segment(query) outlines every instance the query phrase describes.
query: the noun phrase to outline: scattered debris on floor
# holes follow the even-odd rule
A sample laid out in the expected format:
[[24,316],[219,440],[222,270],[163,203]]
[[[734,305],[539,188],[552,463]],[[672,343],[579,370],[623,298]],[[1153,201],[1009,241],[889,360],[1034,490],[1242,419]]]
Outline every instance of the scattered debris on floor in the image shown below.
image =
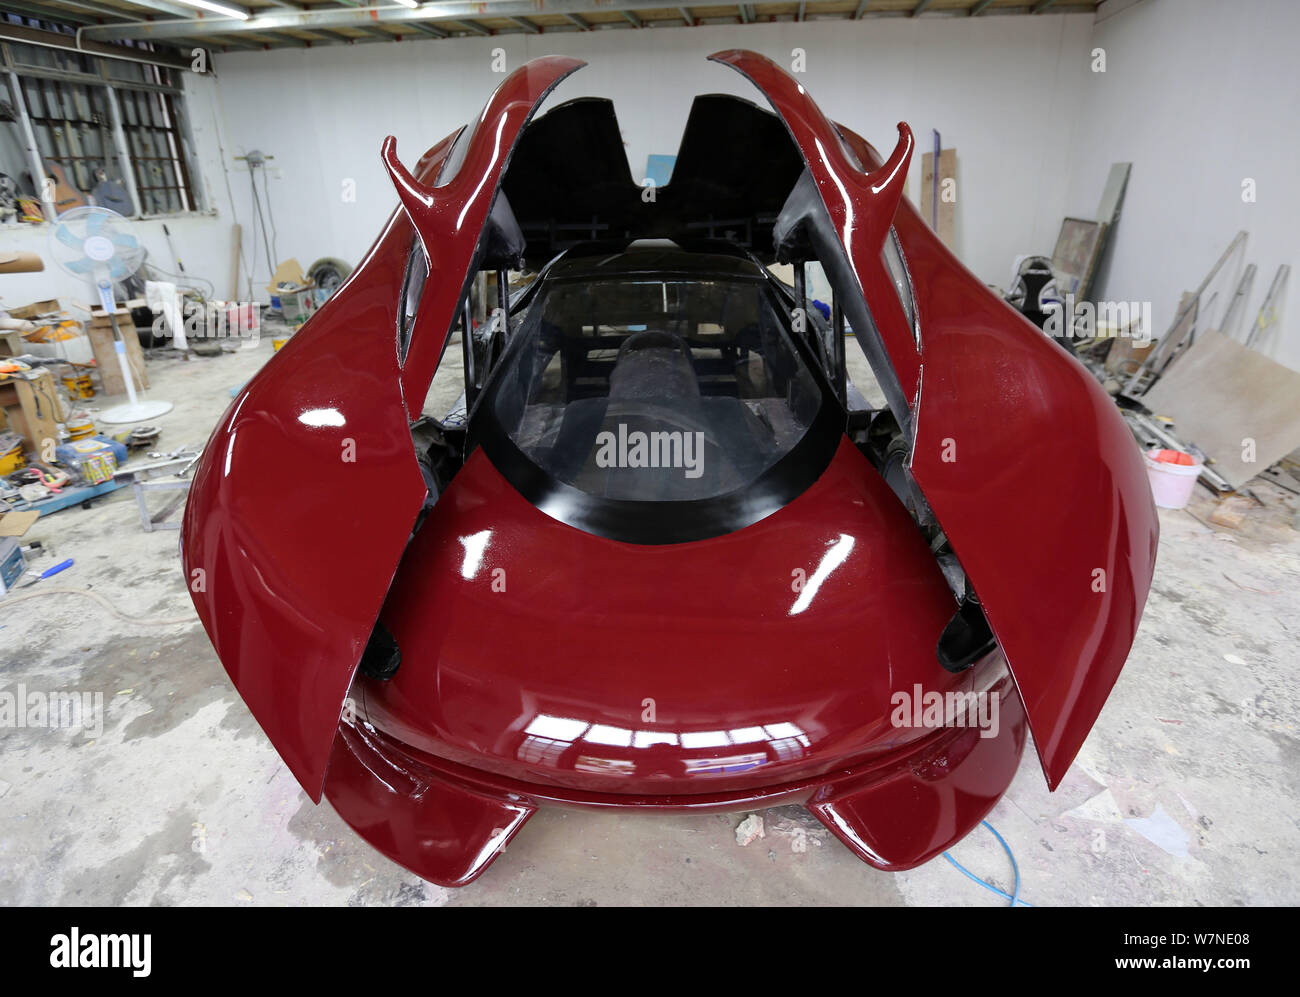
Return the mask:
[[1218,503],[1214,511],[1209,516],[1210,523],[1235,529],[1240,527],[1251,509],[1255,507],[1257,503],[1252,497],[1241,495],[1234,495]]
[[735,834],[737,844],[743,847],[749,845],[755,840],[765,837],[764,819],[756,814],[749,814],[736,829]]
[[1125,818],[1124,823],[1170,855],[1180,858],[1187,858],[1190,836],[1164,809],[1162,805],[1157,804],[1151,818]]
[[782,840],[788,841],[790,851],[796,854],[809,852],[810,847],[821,848],[829,838],[829,832],[816,818],[803,807],[782,807],[770,811],[766,829],[774,841]]

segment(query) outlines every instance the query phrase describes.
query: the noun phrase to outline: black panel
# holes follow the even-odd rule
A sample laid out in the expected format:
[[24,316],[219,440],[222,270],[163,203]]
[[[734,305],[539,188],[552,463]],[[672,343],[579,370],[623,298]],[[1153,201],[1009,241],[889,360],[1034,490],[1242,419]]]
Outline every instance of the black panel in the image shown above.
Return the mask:
[[502,185],[527,240],[526,257],[537,268],[558,253],[582,242],[666,238],[683,243],[700,239],[723,239],[744,246],[766,261],[772,260],[772,224],[803,169],[802,159],[779,118],[747,101],[722,94],[696,97],[686,123],[671,181],[654,192],[654,201],[643,200],[643,191],[630,169],[611,100],[586,97],[560,105],[534,121],[521,137]]

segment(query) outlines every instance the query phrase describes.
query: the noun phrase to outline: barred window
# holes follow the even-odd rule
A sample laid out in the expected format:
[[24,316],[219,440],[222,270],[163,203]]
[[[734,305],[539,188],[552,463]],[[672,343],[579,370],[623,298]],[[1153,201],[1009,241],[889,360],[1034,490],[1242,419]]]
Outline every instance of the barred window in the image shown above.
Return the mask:
[[[109,58],[45,45],[6,41],[0,44],[4,82],[0,87],[0,179],[0,201],[7,191],[20,207],[19,216],[32,221],[52,208],[55,213],[86,203],[96,203],[133,216],[166,215],[203,209],[194,181],[180,72],[167,66]],[[0,22],[71,37],[72,29],[57,23],[0,12]]]

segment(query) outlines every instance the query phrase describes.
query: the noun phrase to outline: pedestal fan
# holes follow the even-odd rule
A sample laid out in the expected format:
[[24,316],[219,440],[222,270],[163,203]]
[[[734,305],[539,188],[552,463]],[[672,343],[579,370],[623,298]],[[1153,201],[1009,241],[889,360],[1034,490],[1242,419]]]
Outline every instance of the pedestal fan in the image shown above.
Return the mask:
[[127,220],[118,213],[104,207],[78,207],[60,214],[55,224],[50,241],[52,258],[69,274],[90,281],[100,304],[108,315],[113,329],[115,351],[129,400],[100,414],[99,420],[106,423],[131,423],[154,418],[171,410],[172,403],[159,400],[143,400],[138,397],[126,351],[126,344],[117,322],[113,285],[134,273],[143,264],[144,252],[137,239],[126,230]]

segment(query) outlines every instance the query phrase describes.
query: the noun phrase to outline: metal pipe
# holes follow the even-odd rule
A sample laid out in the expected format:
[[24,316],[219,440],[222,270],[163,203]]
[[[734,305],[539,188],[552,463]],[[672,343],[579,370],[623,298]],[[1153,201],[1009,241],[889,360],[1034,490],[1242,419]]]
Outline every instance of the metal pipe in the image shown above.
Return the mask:
[[461,313],[462,331],[462,352],[464,371],[464,378],[466,401],[466,412],[471,412],[478,392],[473,341],[473,325],[469,295],[467,294],[462,305]]
[[[247,20],[214,16],[200,18],[133,22],[121,24],[87,26],[81,30],[87,38],[106,40],[127,38],[153,40],[191,36],[252,33],[291,29],[357,27],[379,23],[385,24],[459,22],[486,34],[488,30],[472,22],[476,18],[528,18],[539,13],[535,0],[490,0],[486,3],[467,0],[448,0],[412,9],[398,4],[362,8],[340,7],[303,9],[299,11],[277,9],[255,14]],[[565,0],[547,0],[545,13],[563,16],[614,12],[627,15],[636,11],[663,10],[665,5],[657,0]],[[675,7],[680,11],[717,7],[715,0],[681,0]],[[746,14],[752,16],[750,5],[743,5]]]
[[123,120],[117,95],[113,87],[106,88],[111,114],[114,139],[128,192],[131,198],[135,215],[143,214],[143,206],[140,199],[136,180],[132,166],[133,162],[126,139],[123,124]]
[[832,302],[832,326],[834,341],[832,345],[834,388],[841,403],[847,407],[847,379],[845,349],[845,317],[838,296],[834,296]]
[[18,112],[20,124],[33,173],[33,181],[47,221],[54,222],[58,216],[52,195],[47,188],[45,167],[38,148],[27,108],[25,96],[22,92],[20,80],[13,70],[8,71],[9,84],[14,106]]
[[508,271],[504,268],[497,270],[498,296],[498,304],[502,317],[502,325],[503,341],[508,341],[510,332],[509,321],[509,302]]

